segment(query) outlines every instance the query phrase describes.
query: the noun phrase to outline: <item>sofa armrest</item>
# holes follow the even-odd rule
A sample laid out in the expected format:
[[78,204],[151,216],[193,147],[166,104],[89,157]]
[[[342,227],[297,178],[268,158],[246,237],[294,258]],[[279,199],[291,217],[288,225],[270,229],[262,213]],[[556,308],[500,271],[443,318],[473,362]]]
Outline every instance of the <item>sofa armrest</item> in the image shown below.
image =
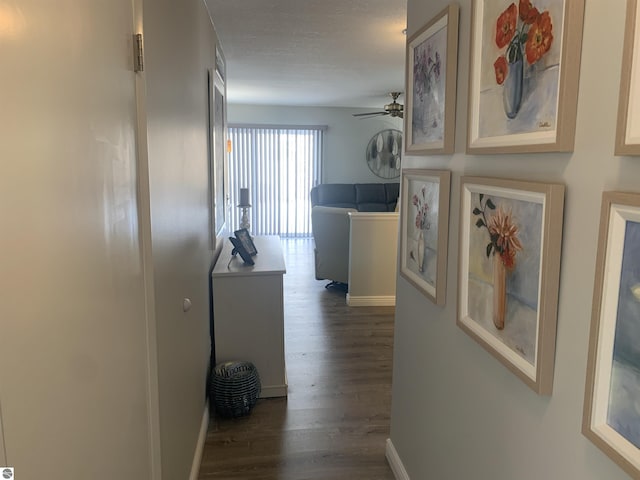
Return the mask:
[[312,228],[315,244],[315,275],[318,280],[325,279],[344,283],[348,283],[349,267],[349,245],[350,225],[349,212],[358,212],[354,209],[316,206],[312,210]]

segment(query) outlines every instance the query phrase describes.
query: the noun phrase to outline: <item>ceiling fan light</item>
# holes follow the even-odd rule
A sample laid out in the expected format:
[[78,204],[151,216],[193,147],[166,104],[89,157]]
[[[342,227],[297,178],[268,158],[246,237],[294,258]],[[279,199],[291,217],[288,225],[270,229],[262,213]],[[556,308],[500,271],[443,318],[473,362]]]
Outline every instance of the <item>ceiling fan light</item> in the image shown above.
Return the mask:
[[354,116],[365,117],[381,115],[389,115],[392,117],[396,117],[403,118],[403,105],[396,101],[398,97],[403,93],[401,92],[390,92],[389,95],[393,98],[393,102],[384,106],[384,112],[373,112],[358,114],[351,114]]

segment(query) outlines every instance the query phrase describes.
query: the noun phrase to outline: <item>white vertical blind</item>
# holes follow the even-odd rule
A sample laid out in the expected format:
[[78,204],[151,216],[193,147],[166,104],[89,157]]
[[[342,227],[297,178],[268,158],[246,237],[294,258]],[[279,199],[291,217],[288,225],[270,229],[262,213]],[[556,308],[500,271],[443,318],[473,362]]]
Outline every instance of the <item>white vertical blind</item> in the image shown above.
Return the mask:
[[233,230],[240,228],[241,210],[235,206],[239,203],[240,188],[248,188],[251,207],[249,211],[252,235],[277,235],[289,237],[311,236],[311,207],[309,194],[312,187],[319,182],[322,153],[324,127],[295,127],[229,126],[229,137],[232,142],[232,151],[230,155],[230,185],[232,206],[231,225]]

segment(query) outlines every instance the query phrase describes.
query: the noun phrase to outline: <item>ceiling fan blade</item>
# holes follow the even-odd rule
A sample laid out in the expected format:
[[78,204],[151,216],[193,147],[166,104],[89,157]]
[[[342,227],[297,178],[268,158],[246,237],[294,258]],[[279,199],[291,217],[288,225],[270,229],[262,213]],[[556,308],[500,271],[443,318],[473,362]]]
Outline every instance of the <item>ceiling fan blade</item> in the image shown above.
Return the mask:
[[371,116],[388,115],[389,113],[385,111],[381,111],[377,112],[372,112],[356,114],[351,114],[355,117],[366,117]]

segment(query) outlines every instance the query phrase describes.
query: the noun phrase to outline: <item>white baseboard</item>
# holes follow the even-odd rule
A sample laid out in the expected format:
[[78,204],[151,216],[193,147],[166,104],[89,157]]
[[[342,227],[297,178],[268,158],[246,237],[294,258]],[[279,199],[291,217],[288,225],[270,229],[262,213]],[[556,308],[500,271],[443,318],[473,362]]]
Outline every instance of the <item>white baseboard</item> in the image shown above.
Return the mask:
[[288,387],[287,383],[283,385],[276,385],[262,386],[259,398],[285,397],[287,396]]
[[347,294],[346,299],[348,306],[395,306],[396,298],[395,296],[356,296]]
[[410,480],[410,479],[395,448],[392,443],[391,439],[386,439],[386,447],[385,456],[392,471],[396,480]]
[[188,480],[197,480],[199,475],[200,465],[201,465],[204,446],[208,429],[210,415],[209,410],[208,404],[206,404],[202,419],[201,426],[197,443],[193,461],[190,475]]

